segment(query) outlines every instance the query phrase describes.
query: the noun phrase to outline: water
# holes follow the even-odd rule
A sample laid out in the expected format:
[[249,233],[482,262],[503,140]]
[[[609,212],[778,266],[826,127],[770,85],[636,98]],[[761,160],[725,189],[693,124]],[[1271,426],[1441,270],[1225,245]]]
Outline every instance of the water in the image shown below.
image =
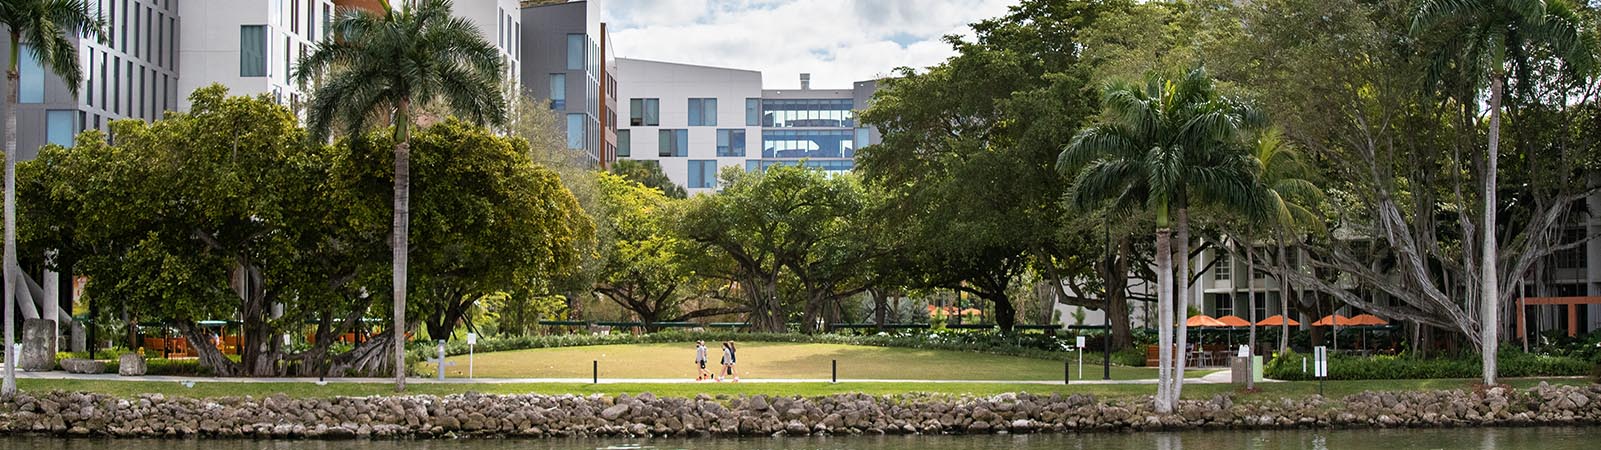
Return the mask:
[[1550,427],[1542,428],[1489,428],[1453,429],[1232,431],[1165,433],[1108,433],[962,436],[892,436],[852,437],[657,439],[639,440],[605,438],[522,440],[391,441],[226,441],[204,440],[77,439],[45,437],[0,437],[0,449],[59,450],[117,449],[122,450],[216,450],[222,448],[246,450],[518,450],[628,448],[735,450],[837,450],[851,449],[892,450],[907,449],[924,450],[989,449],[1041,450],[1048,449],[1139,450],[1330,449],[1456,449],[1505,450],[1525,449],[1562,450],[1595,449],[1601,440],[1601,427]]

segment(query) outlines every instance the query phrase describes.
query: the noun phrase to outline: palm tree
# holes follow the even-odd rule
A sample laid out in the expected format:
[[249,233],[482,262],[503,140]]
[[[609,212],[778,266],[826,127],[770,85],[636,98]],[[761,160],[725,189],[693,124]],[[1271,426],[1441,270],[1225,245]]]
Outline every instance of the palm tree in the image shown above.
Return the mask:
[[[1296,269],[1289,265],[1285,245],[1288,236],[1300,236],[1299,230],[1321,230],[1323,226],[1322,217],[1315,211],[1315,205],[1323,199],[1322,191],[1309,179],[1312,173],[1299,149],[1284,141],[1281,132],[1275,128],[1269,128],[1260,133],[1253,142],[1252,157],[1257,166],[1256,172],[1267,201],[1268,215],[1272,217],[1280,270],[1287,271]],[[1289,314],[1289,299],[1292,290],[1287,275],[1281,275],[1279,281],[1281,314],[1288,320]],[[1289,326],[1286,319],[1282,324],[1278,351],[1281,355],[1288,350]]]
[[[1498,250],[1496,240],[1496,197],[1497,161],[1499,154],[1502,100],[1508,73],[1529,74],[1536,49],[1548,49],[1568,73],[1588,73],[1597,66],[1595,34],[1585,28],[1582,15],[1566,0],[1424,0],[1413,16],[1412,33],[1439,31],[1449,34],[1440,48],[1435,49],[1436,71],[1456,73],[1470,83],[1476,96],[1480,82],[1487,82],[1489,115],[1487,156],[1483,177],[1483,217],[1481,226],[1479,307],[1481,356],[1483,363],[1483,383],[1490,385],[1496,382],[1499,320]],[[1474,98],[1463,104],[1476,104]]]
[[506,105],[499,89],[504,66],[495,47],[485,40],[471,22],[452,16],[450,0],[406,0],[399,10],[385,3],[381,14],[353,8],[345,10],[330,24],[335,36],[319,45],[303,59],[293,75],[298,83],[318,82],[307,109],[307,126],[316,140],[326,140],[336,125],[348,132],[360,132],[374,122],[390,121],[394,131],[394,209],[391,242],[393,257],[393,323],[391,330],[397,392],[404,389],[405,357],[404,353],[409,209],[409,131],[420,106],[437,103],[477,123],[504,124]]
[[[1258,116],[1251,109],[1218,94],[1203,68],[1195,68],[1172,80],[1149,74],[1144,85],[1113,83],[1103,93],[1104,114],[1100,122],[1078,132],[1059,156],[1057,169],[1073,177],[1070,199],[1077,208],[1089,209],[1109,201],[1115,209],[1123,212],[1144,209],[1154,214],[1158,287],[1159,381],[1155,408],[1164,414],[1172,411],[1182,388],[1183,358],[1174,359],[1175,309],[1187,311],[1186,301],[1175,302],[1175,292],[1183,299],[1188,271],[1188,208],[1191,203],[1216,202],[1227,206],[1260,204],[1246,154],[1237,143],[1239,130]],[[1174,254],[1180,254],[1179,288],[1175,290]],[[1178,346],[1185,346],[1184,327],[1178,328]],[[1172,242],[1175,228],[1180,241],[1176,249]]]
[[19,65],[23,42],[30,46],[28,56],[62,79],[75,97],[83,78],[74,37],[99,38],[101,29],[101,19],[85,2],[78,0],[0,0],[0,23],[8,27],[10,60],[6,73],[5,123],[4,216],[4,324],[6,362],[3,385],[0,394],[8,398],[16,392],[16,386],[13,360],[14,344],[15,285],[18,275],[16,248],[15,164],[18,151],[16,139],[16,106],[20,92],[20,78]]

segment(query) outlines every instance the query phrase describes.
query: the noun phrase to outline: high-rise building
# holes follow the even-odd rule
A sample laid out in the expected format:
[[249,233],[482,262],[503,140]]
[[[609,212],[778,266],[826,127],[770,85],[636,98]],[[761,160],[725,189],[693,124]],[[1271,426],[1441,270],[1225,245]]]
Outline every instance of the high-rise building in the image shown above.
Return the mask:
[[537,99],[548,101],[549,107],[561,116],[560,124],[567,137],[567,148],[581,152],[593,166],[603,167],[616,158],[618,141],[617,106],[617,63],[613,56],[605,24],[598,21],[600,1],[585,1],[532,3],[521,9],[522,22],[528,27],[520,39],[524,54],[521,60],[521,76],[524,93]]
[[776,165],[802,165],[827,171],[842,172],[853,169],[856,149],[879,139],[876,130],[858,125],[855,113],[866,106],[878,84],[874,81],[857,82],[849,89],[813,89],[808,74],[801,74],[801,89],[762,89],[762,74],[757,71],[621,58],[618,65],[626,76],[618,86],[619,104],[626,102],[626,122],[619,124],[617,158],[656,161],[669,178],[693,193],[715,191],[718,173],[726,166],[758,171]]
[[[111,120],[129,118],[152,120],[178,105],[178,57],[174,43],[182,36],[176,2],[153,0],[92,0],[87,4],[105,19],[107,34],[100,40],[71,36],[79,54],[84,76],[75,99],[64,81],[26,54],[28,45],[21,45],[25,54],[18,58],[20,81],[17,109],[18,158],[32,159],[42,145],[52,143],[69,146],[77,133],[87,129],[106,129]],[[9,57],[9,37],[0,36],[0,57]]]
[[328,26],[335,13],[336,2],[331,0],[208,0],[204,1],[176,1],[178,14],[189,25],[178,34],[177,57],[182,63],[181,76],[177,78],[179,110],[188,110],[188,93],[214,83],[220,83],[228,88],[231,95],[269,94],[280,103],[296,108],[305,100],[306,93],[292,80],[292,73],[301,57],[311,52],[314,45],[329,34]]

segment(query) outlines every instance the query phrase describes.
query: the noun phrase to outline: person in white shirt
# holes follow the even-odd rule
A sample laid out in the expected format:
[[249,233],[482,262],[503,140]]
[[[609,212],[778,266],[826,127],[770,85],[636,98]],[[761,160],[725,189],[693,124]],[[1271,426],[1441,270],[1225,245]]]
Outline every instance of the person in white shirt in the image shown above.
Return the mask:
[[697,340],[696,345],[695,362],[698,367],[698,373],[696,381],[701,381],[712,377],[706,367],[708,359],[707,350],[703,340]]

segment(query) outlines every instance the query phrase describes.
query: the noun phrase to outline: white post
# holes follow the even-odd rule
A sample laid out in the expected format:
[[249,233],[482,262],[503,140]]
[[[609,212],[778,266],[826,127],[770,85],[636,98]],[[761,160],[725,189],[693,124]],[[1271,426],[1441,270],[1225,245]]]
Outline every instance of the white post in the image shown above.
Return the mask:
[[1086,337],[1081,335],[1076,337],[1076,344],[1078,348],[1078,370],[1080,380],[1084,379],[1083,370],[1083,356],[1086,346]]
[[474,350],[477,338],[476,333],[467,333],[467,343],[469,347],[469,379],[474,379]]

